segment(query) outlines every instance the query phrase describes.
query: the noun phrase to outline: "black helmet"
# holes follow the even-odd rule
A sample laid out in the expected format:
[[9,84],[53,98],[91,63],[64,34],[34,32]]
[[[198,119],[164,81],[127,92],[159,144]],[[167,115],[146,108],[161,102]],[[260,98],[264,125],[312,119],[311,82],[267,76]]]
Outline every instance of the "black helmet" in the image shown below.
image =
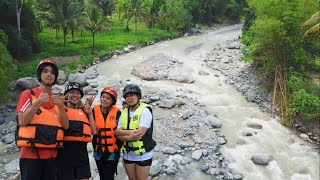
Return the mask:
[[123,91],[123,96],[125,99],[126,94],[130,93],[134,93],[138,95],[140,100],[141,96],[142,98],[141,89],[139,88],[140,87],[134,84],[129,84],[126,86],[125,87]]
[[75,89],[79,90],[81,94],[81,99],[83,96],[83,92],[82,88],[81,88],[79,83],[76,82],[72,82],[68,84],[65,88],[64,96],[65,95],[70,91],[70,90]]
[[37,78],[40,83],[41,81],[41,74],[45,66],[46,66],[50,65],[52,68],[54,72],[55,76],[55,80],[53,84],[52,85],[56,83],[58,76],[58,68],[56,64],[53,60],[49,59],[43,59],[45,60],[41,60],[37,67]]

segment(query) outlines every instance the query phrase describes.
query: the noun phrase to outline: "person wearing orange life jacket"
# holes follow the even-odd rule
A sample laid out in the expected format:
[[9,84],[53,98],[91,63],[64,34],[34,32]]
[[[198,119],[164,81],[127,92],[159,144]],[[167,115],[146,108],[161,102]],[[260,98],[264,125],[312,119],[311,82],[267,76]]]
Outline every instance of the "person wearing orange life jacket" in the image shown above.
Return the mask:
[[117,91],[112,87],[105,87],[100,94],[100,104],[94,105],[93,112],[95,121],[97,129],[97,134],[93,136],[92,144],[94,150],[93,157],[95,158],[96,164],[98,168],[99,174],[101,180],[113,180],[115,175],[117,171],[117,167],[118,161],[120,157],[120,142],[115,135],[115,132],[119,118],[120,118],[121,112],[115,105],[118,97]]
[[134,84],[128,84],[123,91],[123,96],[128,106],[123,109],[116,133],[118,137],[123,143],[121,148],[123,152],[123,156],[124,166],[127,174],[130,180],[147,180],[148,178],[150,167],[152,163],[153,152],[153,148],[156,146],[156,142],[152,139],[153,129],[153,121],[152,110],[150,106],[144,103],[140,102],[142,96],[140,87]]
[[49,59],[44,59],[38,64],[36,74],[40,85],[41,86],[30,90],[26,90],[21,93],[16,109],[17,115],[17,121],[16,138],[17,145],[21,147],[20,158],[20,164],[21,180],[54,180],[56,171],[56,160],[57,152],[56,148],[60,146],[63,138],[63,129],[69,129],[69,122],[64,107],[63,102],[60,96],[52,93],[52,87],[56,82],[58,75],[58,68],[54,61]]
[[91,105],[82,103],[81,99],[83,96],[83,91],[78,83],[73,82],[68,84],[65,88],[64,94],[67,99],[65,105],[66,113],[69,120],[69,129],[64,131],[64,139],[63,148],[59,150],[58,155],[58,169],[57,180],[73,180],[75,179],[80,180],[90,179],[91,175],[87,147],[87,143],[91,141],[91,135],[96,133],[96,128],[92,113]]

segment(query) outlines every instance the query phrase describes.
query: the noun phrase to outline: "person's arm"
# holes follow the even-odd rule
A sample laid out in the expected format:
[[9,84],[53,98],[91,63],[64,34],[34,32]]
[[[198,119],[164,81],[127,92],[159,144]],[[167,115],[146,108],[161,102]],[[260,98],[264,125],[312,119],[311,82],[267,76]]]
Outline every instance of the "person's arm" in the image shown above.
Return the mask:
[[115,133],[118,139],[123,142],[124,141],[133,141],[137,139],[140,135],[139,131],[137,134],[136,130],[126,130],[122,129],[122,125],[119,119],[120,119],[120,116],[116,116],[119,117],[117,125],[117,130],[116,128]]
[[[38,110],[41,105],[41,104],[49,102],[50,99],[48,93],[41,92],[41,93],[38,98],[23,112],[24,111],[19,111],[18,114],[19,127],[20,126],[22,127],[28,125],[32,119],[35,114]],[[27,93],[26,91],[25,93]]]
[[61,97],[58,95],[52,95],[52,100],[54,104],[58,106],[60,113],[60,122],[63,129],[67,130],[69,127],[69,120],[66,113],[65,107],[62,100],[61,101]]
[[142,113],[140,119],[139,127],[136,131],[141,134],[140,140],[143,136],[144,136],[147,131],[151,126],[153,119],[152,114],[148,108],[145,108]]
[[92,110],[90,105],[89,104],[85,104],[84,111],[87,115],[88,117],[89,122],[91,129],[92,135],[93,135],[97,134],[97,130],[93,115],[93,110]]

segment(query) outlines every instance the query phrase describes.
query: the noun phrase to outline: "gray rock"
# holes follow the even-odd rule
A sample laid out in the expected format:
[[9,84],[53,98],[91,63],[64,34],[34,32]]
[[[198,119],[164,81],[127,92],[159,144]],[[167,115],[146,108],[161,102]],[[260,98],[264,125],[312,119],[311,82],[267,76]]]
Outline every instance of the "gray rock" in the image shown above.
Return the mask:
[[164,172],[168,175],[175,175],[176,172],[171,168],[167,168],[167,170],[166,168]]
[[209,170],[209,164],[205,163],[207,164],[205,164],[202,166],[200,167],[202,168],[200,168],[202,172],[207,172],[205,171]]
[[170,99],[166,99],[162,100],[162,101],[159,105],[159,107],[164,108],[170,109],[174,107],[175,105],[175,104],[174,100]]
[[131,73],[139,77],[144,80],[156,80],[158,79],[157,74],[154,68],[154,65],[146,63],[142,64],[138,64],[134,65],[133,69],[132,69]]
[[28,77],[24,77],[26,78],[21,78],[17,80],[14,84],[14,89],[21,91],[23,91],[27,89],[31,89],[39,86],[38,80],[36,78]]
[[262,125],[257,123],[251,122],[247,124],[247,127],[255,129],[262,129]]
[[67,78],[67,77],[64,71],[63,70],[59,70],[58,78],[57,79],[57,83],[58,85],[62,85],[66,82]]
[[256,164],[261,165],[265,165],[263,166],[270,164],[268,163],[272,160],[272,156],[268,154],[260,153],[261,154],[256,154],[251,157],[251,160]]
[[192,153],[192,158],[198,161],[198,159],[199,161],[202,155],[202,150],[197,150]]
[[89,92],[90,92],[94,89],[90,86],[86,86],[82,89],[84,94],[89,94]]
[[194,115],[194,111],[190,110],[185,110],[182,114],[184,115],[182,116],[184,120],[185,119],[189,118]]
[[97,83],[90,83],[90,85],[92,88],[96,88],[100,85]]
[[84,74],[80,73],[75,73],[77,74],[70,74],[68,78],[69,83],[74,82],[75,82],[79,83],[81,87],[82,87],[86,86],[87,82],[86,83],[87,79],[87,78]]
[[200,75],[204,75],[205,76],[209,75],[209,73],[205,71],[202,70],[198,71],[199,76]]
[[15,137],[13,133],[11,133],[4,135],[2,138],[2,142],[5,142],[6,144],[10,144],[15,141]]
[[306,134],[303,133],[299,135],[302,139],[307,140],[309,139],[309,136]]
[[171,71],[170,72],[168,76],[168,79],[176,81],[182,83],[193,83],[195,80],[195,78],[191,75],[187,73],[182,71],[182,70],[175,68],[177,69],[175,69]]
[[167,154],[172,155],[176,153],[176,149],[172,147],[166,147],[162,149],[162,153],[165,154]]
[[184,142],[179,142],[178,145],[180,148],[185,148],[193,146],[189,144],[190,143]]
[[6,173],[14,173],[18,171],[19,171],[19,158],[16,159],[10,162],[4,166]]
[[218,141],[220,145],[222,145],[226,144],[226,140],[222,137],[218,137]]
[[0,116],[0,125],[1,125],[5,122],[5,118],[1,115]]
[[238,42],[232,42],[228,45],[228,49],[240,49],[241,44]]
[[212,115],[207,116],[204,120],[205,124],[214,128],[220,128],[222,125],[222,121],[218,118]]
[[179,107],[185,104],[184,100],[182,98],[178,97],[174,99],[175,104]]
[[152,165],[150,169],[149,175],[152,177],[159,175],[162,170],[162,166],[158,160],[156,160],[152,162]]

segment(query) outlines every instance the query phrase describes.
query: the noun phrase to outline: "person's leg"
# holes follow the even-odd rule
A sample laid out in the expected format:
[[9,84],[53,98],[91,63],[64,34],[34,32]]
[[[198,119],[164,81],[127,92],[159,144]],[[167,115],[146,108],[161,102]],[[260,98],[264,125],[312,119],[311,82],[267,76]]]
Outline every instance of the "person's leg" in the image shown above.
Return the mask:
[[150,167],[151,166],[142,166],[136,165],[136,170],[137,180],[148,180],[149,173]]
[[114,161],[108,161],[96,160],[96,162],[100,178],[100,180],[114,180],[115,170],[115,165]]
[[74,175],[74,178],[78,180],[87,180],[91,177],[91,173],[89,164],[85,165],[84,165],[80,167],[76,167],[74,173],[75,171]]
[[21,175],[21,180],[41,180],[42,164],[41,160],[37,159],[28,159],[22,158],[19,163]]
[[50,180],[55,180],[56,178],[56,158],[49,158],[51,159],[46,159],[42,160],[43,162],[43,169],[41,177],[41,179]]
[[136,162],[137,166],[136,164],[136,170],[137,180],[147,180],[149,175],[149,171],[152,163],[152,158],[150,159]]
[[130,161],[124,160],[124,166],[129,179],[130,180],[137,180],[136,170],[136,166],[138,165],[135,164],[131,162],[133,161]]

